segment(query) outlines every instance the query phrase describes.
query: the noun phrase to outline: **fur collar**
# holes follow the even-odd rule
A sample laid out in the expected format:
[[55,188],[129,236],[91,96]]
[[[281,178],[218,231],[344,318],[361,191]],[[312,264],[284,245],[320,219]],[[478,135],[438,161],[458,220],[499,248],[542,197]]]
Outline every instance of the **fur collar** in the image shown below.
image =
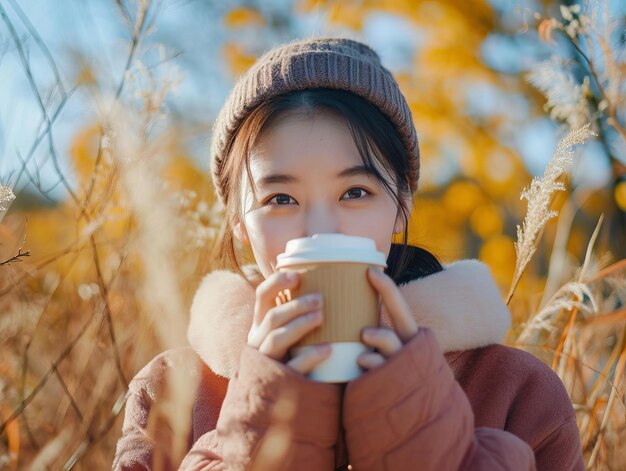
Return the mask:
[[[458,351],[481,347],[500,342],[511,324],[510,312],[504,303],[487,266],[476,259],[467,259],[444,265],[444,271],[401,285],[400,290],[411,307],[419,325],[431,328],[444,352]],[[241,352],[247,341],[247,334],[251,326],[256,291],[239,275],[232,272],[217,270],[204,276],[195,294],[191,308],[188,338],[190,344],[203,360],[216,374],[228,378],[234,373]],[[383,318],[380,323],[389,326],[389,320]]]

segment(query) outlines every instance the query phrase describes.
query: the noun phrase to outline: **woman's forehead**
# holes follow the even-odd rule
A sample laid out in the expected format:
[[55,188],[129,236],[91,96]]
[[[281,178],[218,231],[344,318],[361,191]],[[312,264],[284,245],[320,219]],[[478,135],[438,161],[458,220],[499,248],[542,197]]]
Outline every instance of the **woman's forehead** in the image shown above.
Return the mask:
[[251,168],[255,168],[260,171],[289,167],[299,168],[303,166],[320,165],[329,165],[343,167],[360,163],[362,160],[349,127],[344,119],[329,115],[317,115],[312,117],[304,117],[300,116],[278,122],[264,133],[259,139],[256,146],[251,150],[250,157]]
[[[355,154],[333,153],[333,155],[313,155],[309,153],[301,153],[290,156],[286,154],[254,158],[250,163],[250,170],[255,183],[297,183],[312,179],[335,179],[344,170],[360,166],[364,167],[363,161],[357,151]],[[379,167],[376,161],[374,166]]]
[[341,184],[365,178],[372,184],[382,186],[381,177],[391,188],[395,188],[395,179],[388,168],[382,162],[383,158],[375,149],[366,135],[366,140],[368,157],[362,156],[347,119],[337,115],[325,114],[305,115],[300,114],[274,121],[262,134],[251,149],[249,156],[249,167],[252,185],[245,171],[243,175],[242,193],[246,195],[242,202],[245,209],[251,200],[252,187],[261,191],[269,191],[287,186],[296,187],[305,184],[319,189]]

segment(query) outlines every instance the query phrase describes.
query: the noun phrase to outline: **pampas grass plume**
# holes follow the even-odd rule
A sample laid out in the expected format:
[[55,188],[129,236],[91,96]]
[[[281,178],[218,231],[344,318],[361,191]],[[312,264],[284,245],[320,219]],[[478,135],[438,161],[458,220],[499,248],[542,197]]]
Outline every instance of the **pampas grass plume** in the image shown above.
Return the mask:
[[516,287],[526,267],[536,250],[536,243],[540,232],[551,218],[557,216],[557,212],[549,209],[554,191],[565,191],[565,184],[558,180],[568,169],[573,159],[574,152],[573,147],[584,142],[588,137],[597,135],[590,128],[590,123],[581,128],[568,133],[559,143],[553,157],[547,166],[542,177],[533,178],[530,187],[523,190],[519,199],[526,199],[528,203],[527,213],[522,225],[517,225],[517,241],[515,245],[517,259],[512,284],[507,297],[507,304],[510,302]]

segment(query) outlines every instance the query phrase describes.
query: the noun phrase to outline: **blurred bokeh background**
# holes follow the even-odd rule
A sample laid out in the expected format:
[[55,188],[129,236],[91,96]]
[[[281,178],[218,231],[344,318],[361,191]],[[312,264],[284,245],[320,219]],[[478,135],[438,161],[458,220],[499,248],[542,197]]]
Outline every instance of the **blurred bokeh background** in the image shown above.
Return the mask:
[[[349,35],[370,43],[396,78],[412,109],[421,149],[421,178],[410,229],[410,243],[429,249],[445,263],[464,258],[478,258],[489,265],[513,314],[514,326],[506,342],[527,349],[549,363],[562,377],[580,414],[581,436],[589,469],[619,469],[626,461],[617,446],[625,421],[623,377],[626,360],[623,263],[626,253],[626,100],[625,22],[626,3],[616,0],[575,2],[480,0],[411,1],[359,0],[158,1],[88,0],[82,1],[0,0],[0,185],[0,395],[0,467],[110,467],[121,424],[126,386],[135,373],[159,351],[184,343],[189,305],[200,277],[213,266],[206,259],[221,216],[208,173],[208,151],[212,123],[236,79],[266,50],[281,42],[316,35]],[[596,136],[574,149],[573,161],[561,178],[566,190],[549,192],[550,209],[559,212],[544,225],[533,243],[537,249],[509,297],[512,282],[520,267],[515,244],[529,203],[519,195],[550,166],[561,138],[589,123]],[[596,238],[591,237],[603,214]]]

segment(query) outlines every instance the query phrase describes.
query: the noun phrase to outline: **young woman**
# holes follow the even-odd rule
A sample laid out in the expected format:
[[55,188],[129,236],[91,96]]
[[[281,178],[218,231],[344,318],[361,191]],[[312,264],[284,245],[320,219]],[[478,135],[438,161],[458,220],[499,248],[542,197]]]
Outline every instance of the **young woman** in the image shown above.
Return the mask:
[[[526,352],[498,344],[510,324],[510,315],[486,266],[477,260],[463,260],[443,266],[426,250],[407,246],[407,223],[419,177],[418,143],[410,110],[396,83],[375,52],[362,42],[343,38],[314,38],[281,45],[264,54],[236,84],[214,126],[211,171],[219,197],[226,207],[217,253],[224,268],[206,275],[194,297],[189,328],[189,349],[164,352],[151,361],[131,382],[123,430],[113,465],[114,469],[216,469],[407,470],[507,469],[584,470],[574,411],[561,381],[551,370]],[[369,237],[388,258],[386,271],[369,270],[368,279],[383,301],[379,325],[363,329],[362,342],[376,350],[358,358],[364,374],[345,385],[317,382],[305,376],[331,352],[328,344],[291,358],[289,348],[323,321],[323,300],[318,293],[277,304],[278,292],[298,286],[298,276],[275,271],[276,259],[288,240],[320,233],[338,233]],[[201,377],[190,409],[183,415],[189,424],[182,464],[171,452],[171,434],[150,424],[150,414],[158,405],[171,369],[198,371]],[[235,241],[249,245],[257,264],[239,267]],[[392,244],[393,234],[403,233],[404,244]]]

